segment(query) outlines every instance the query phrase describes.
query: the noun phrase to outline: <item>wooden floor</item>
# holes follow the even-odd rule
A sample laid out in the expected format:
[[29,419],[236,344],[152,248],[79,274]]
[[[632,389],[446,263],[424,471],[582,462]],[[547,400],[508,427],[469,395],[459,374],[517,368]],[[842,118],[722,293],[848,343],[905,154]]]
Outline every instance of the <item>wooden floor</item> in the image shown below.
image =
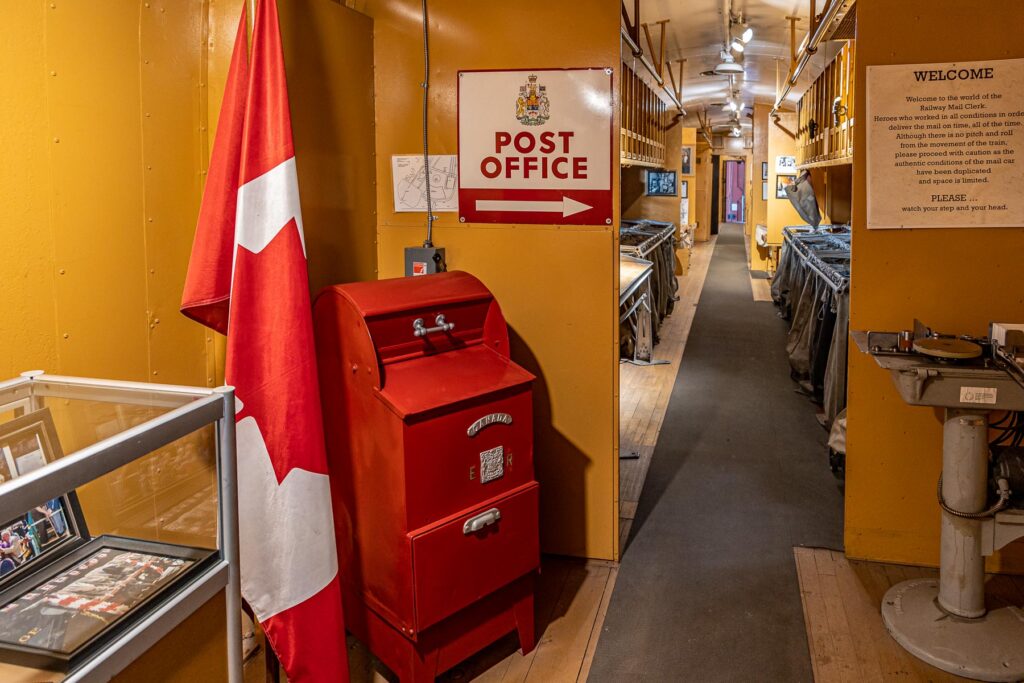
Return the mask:
[[620,363],[620,463],[619,467],[620,489],[620,547],[624,547],[665,414],[711,259],[716,237],[709,241],[695,244],[692,251],[690,269],[687,275],[679,277],[679,299],[672,314],[665,319],[659,332],[660,342],[654,349],[654,359],[670,361],[668,365],[642,366]]
[[768,302],[772,301],[771,294],[771,281],[763,278],[755,278],[751,276],[750,281],[753,299],[756,302]]
[[[750,282],[753,300],[756,302],[768,302],[772,301],[771,294],[771,280],[767,278],[755,278],[752,271],[750,277]],[[748,266],[751,262],[751,257],[750,234],[745,234],[744,243]]]
[[[538,640],[536,648],[527,656],[519,654],[517,638],[511,634],[437,678],[444,683],[474,681],[485,683],[569,683],[586,680],[598,635],[614,584],[617,569],[613,563],[552,556],[544,556],[536,599]],[[395,683],[398,679],[357,641],[349,638],[350,673],[352,683]],[[266,681],[262,651],[245,663],[245,683],[262,683]]]
[[[969,680],[936,669],[909,654],[890,637],[883,624],[880,612],[881,598],[890,586],[908,579],[938,576],[934,569],[849,560],[841,553],[825,549],[794,548],[808,640],[816,683],[831,683],[835,681],[898,681],[909,683],[929,681],[937,683]],[[985,590],[993,602],[1024,606],[1024,576],[990,575]]]
[[[617,566],[613,563],[545,555],[536,598],[538,645],[527,657],[519,654],[517,639],[511,634],[438,678],[445,683],[476,681],[484,683],[571,683],[586,680],[616,578]],[[714,248],[714,238],[694,246],[689,274],[680,277],[679,302],[660,330],[661,342],[654,348],[655,358],[669,360],[671,364],[659,366],[620,365],[620,447],[623,453],[638,452],[639,458],[620,461],[621,539],[627,536],[681,360]],[[398,679],[360,644],[350,638],[350,670],[352,683],[392,683]],[[266,680],[262,650],[245,664],[245,683],[262,683]]]

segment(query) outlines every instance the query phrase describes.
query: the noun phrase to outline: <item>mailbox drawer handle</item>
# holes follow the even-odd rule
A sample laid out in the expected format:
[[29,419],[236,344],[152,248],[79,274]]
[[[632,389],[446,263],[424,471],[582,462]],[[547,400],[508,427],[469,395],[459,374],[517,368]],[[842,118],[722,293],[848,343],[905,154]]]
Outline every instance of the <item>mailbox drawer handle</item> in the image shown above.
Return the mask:
[[455,322],[447,322],[443,314],[438,314],[435,319],[435,327],[425,328],[424,320],[420,318],[415,319],[413,323],[414,332],[414,336],[418,338],[423,337],[429,334],[440,332],[447,332],[455,328]]
[[499,509],[495,507],[471,518],[464,523],[463,532],[466,536],[477,532],[490,525],[495,523],[501,519],[501,514]]

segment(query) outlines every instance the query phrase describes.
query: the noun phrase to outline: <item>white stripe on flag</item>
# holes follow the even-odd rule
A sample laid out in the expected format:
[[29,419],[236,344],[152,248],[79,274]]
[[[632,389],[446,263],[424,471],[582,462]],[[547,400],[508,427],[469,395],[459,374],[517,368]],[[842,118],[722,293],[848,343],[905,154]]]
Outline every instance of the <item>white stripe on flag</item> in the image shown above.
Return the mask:
[[293,467],[279,485],[264,438],[254,417],[250,416],[237,422],[239,525],[242,592],[261,622],[318,594],[336,575],[338,568],[328,476]]
[[238,191],[236,211],[235,243],[254,253],[260,253],[293,217],[296,221],[305,256],[305,247],[295,160],[293,156],[262,175],[241,186]]

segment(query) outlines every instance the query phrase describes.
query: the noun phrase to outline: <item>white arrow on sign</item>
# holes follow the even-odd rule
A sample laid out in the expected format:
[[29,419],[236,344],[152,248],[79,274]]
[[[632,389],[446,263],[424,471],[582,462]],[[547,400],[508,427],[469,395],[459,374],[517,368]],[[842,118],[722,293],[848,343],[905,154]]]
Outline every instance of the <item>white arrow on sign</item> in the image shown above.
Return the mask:
[[561,201],[526,201],[504,200],[476,200],[476,211],[540,212],[545,213],[560,213],[564,218],[592,208],[591,206],[564,196]]

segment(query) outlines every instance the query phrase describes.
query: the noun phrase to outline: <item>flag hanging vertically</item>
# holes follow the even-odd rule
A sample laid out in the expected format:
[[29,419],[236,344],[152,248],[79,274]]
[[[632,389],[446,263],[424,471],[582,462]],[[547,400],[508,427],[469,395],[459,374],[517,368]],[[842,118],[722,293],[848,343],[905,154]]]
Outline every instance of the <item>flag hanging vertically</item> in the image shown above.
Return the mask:
[[182,313],[227,335],[225,381],[236,389],[239,517],[242,593],[256,614],[290,681],[346,681],[348,673],[335,541],[314,350],[308,278],[289,107],[276,0],[259,0],[256,5],[250,58],[246,59],[246,15],[244,7],[236,38],[182,301]]

